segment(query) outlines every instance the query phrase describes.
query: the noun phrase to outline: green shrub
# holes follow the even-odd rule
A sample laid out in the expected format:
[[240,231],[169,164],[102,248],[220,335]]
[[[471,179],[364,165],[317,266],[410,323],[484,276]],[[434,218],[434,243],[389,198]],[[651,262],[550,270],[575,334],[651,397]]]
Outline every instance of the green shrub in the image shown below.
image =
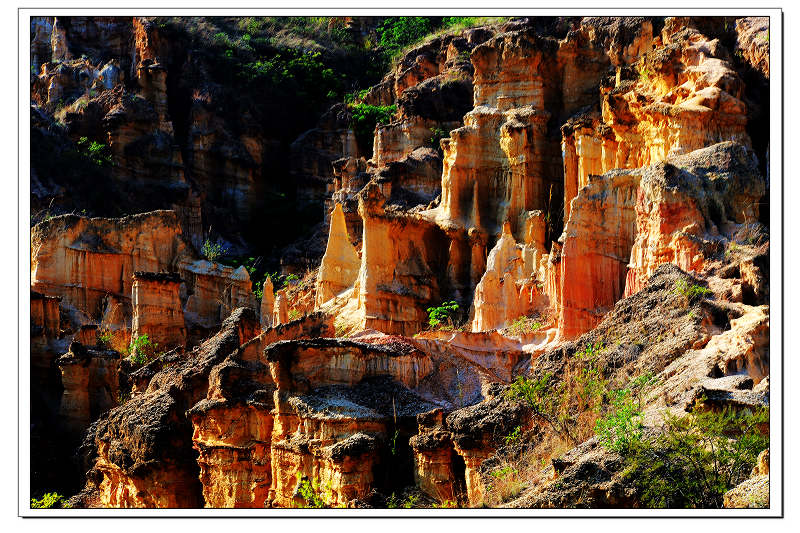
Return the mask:
[[508,435],[504,437],[504,441],[507,446],[516,442],[521,438],[522,434],[522,426],[516,426],[514,430]]
[[213,241],[208,238],[204,242],[201,249],[201,254],[208,260],[213,262],[217,260],[224,252],[224,248],[222,243],[218,241]]
[[435,27],[430,17],[387,17],[377,29],[379,39],[378,43],[386,52],[390,56],[396,55],[405,47],[421,40],[435,29]]
[[597,421],[595,430],[602,445],[611,450],[621,453],[625,452],[641,439],[643,426],[641,421],[642,413],[635,402],[629,389],[611,391],[611,406],[609,412]]
[[564,408],[564,382],[562,381],[556,384],[551,372],[547,372],[539,378],[531,379],[520,376],[513,382],[506,394],[509,399],[523,402],[533,411],[534,415],[546,422],[556,433],[574,444],[579,444],[570,427],[571,419]]
[[429,141],[431,146],[432,147],[437,150],[441,150],[441,146],[440,143],[441,139],[449,137],[449,133],[443,129],[439,127],[435,127],[430,129],[432,135]]
[[[298,495],[304,500],[304,503],[298,507],[309,508],[323,508],[327,507],[325,500],[323,498],[323,494],[320,488],[319,483],[316,479],[311,480],[305,479],[301,479],[299,483],[297,490]],[[298,479],[300,476],[298,473]]]
[[764,433],[764,427],[769,421],[769,408],[738,412],[733,409],[726,408],[719,412],[703,412],[693,413],[681,418],[667,414],[664,433],[655,438],[635,441],[625,455],[626,466],[625,479],[633,483],[639,490],[642,503],[647,507],[662,508],[722,508],[724,493],[748,478],[760,452],[769,447],[769,435]]
[[446,322],[449,326],[454,326],[454,319],[459,309],[458,303],[454,301],[443,302],[440,306],[427,308],[427,311],[429,318],[428,322],[431,327],[435,328],[440,326]]
[[56,493],[46,493],[42,498],[38,500],[34,498],[31,498],[30,507],[34,509],[66,508],[69,508],[63,495]]
[[147,334],[142,334],[132,339],[128,349],[129,353],[132,354],[131,361],[137,365],[144,365],[161,355],[156,351],[158,344],[151,342]]

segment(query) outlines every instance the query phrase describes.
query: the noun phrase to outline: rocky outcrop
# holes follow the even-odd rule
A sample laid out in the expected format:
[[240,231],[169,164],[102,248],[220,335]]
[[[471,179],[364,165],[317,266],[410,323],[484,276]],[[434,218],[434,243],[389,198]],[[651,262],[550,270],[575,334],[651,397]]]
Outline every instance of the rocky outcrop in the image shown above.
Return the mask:
[[326,252],[321,263],[316,283],[316,307],[318,308],[332,298],[336,297],[343,291],[351,287],[357,278],[361,262],[357,252],[351,243],[342,209],[341,204],[336,204],[331,217],[330,230]]
[[698,272],[704,269],[709,253],[709,241],[725,235],[731,240],[740,225],[754,225],[759,217],[759,201],[765,191],[764,182],[757,169],[755,158],[745,147],[731,143],[723,143],[680,157],[672,158],[644,173],[636,201],[636,239],[633,245],[624,294],[631,294],[639,290],[652,271],[662,263],[671,262],[686,271]]
[[537,309],[545,308],[535,278],[535,272],[531,270],[532,264],[524,262],[522,254],[523,250],[517,244],[511,234],[510,225],[506,223],[502,236],[489,254],[486,271],[476,288],[474,303],[475,315],[472,325],[473,331],[485,331],[500,328],[518,318],[530,315]]
[[190,254],[180,237],[180,230],[173,211],[158,211],[119,219],[89,218],[72,215],[55,217],[34,227],[31,238],[31,289],[62,298],[62,305],[84,314],[94,320],[99,320],[103,314],[103,299],[110,294],[130,307],[134,271],[168,271],[176,268],[177,264]]
[[229,316],[233,310],[239,307],[246,307],[255,308],[255,298],[252,292],[252,284],[247,270],[243,267],[233,268],[218,263],[205,260],[199,260],[189,263],[182,263],[179,271],[186,284],[186,296],[185,313],[187,322],[200,325],[207,328],[211,328],[219,324]]
[[132,334],[134,338],[145,335],[162,350],[168,350],[174,348],[185,348],[186,344],[187,333],[179,294],[181,281],[177,274],[146,272],[135,272],[133,277],[132,296],[133,313]]
[[192,449],[192,427],[186,417],[186,411],[206,395],[209,374],[214,366],[257,334],[259,326],[255,312],[247,309],[240,309],[225,321],[220,332],[202,344],[195,354],[157,372],[150,380],[146,390],[108,413],[90,428],[86,454],[92,465],[85,493],[103,507],[202,507],[202,487],[198,478],[199,471]]
[[769,474],[770,469],[769,458],[770,456],[769,449],[762,451],[759,456],[756,465],[751,473],[751,477],[747,480],[738,485],[733,489],[725,493],[723,506],[726,508],[770,508]]
[[770,48],[769,29],[769,17],[744,17],[736,20],[737,44],[737,51],[752,67],[760,72],[769,80],[770,75],[769,52]]
[[560,268],[558,294],[552,300],[557,302],[559,334],[569,340],[593,328],[623,295],[628,262],[636,233],[634,208],[640,176],[638,171],[613,171],[590,182],[571,203],[570,217],[565,226],[560,260],[556,268]]
[[58,358],[57,363],[61,371],[63,390],[60,408],[60,414],[64,428],[74,438],[82,433],[91,423],[117,404],[118,396],[118,366],[121,355],[115,351],[99,348],[88,348],[73,341],[67,353]]

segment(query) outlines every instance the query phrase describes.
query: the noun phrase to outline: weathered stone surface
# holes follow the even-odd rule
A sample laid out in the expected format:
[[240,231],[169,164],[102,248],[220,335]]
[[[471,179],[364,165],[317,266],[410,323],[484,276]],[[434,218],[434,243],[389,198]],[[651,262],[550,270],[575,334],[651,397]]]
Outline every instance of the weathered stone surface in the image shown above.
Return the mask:
[[175,274],[144,272],[135,272],[133,277],[132,294],[133,315],[132,328],[132,334],[134,338],[143,335],[147,335],[150,342],[158,344],[160,350],[185,347],[187,333],[179,294],[181,281],[180,277]]
[[55,217],[34,227],[31,238],[31,286],[33,290],[62,297],[62,305],[70,307],[96,320],[103,315],[102,300],[109,293],[129,307],[134,271],[168,271],[190,254],[180,237],[180,229],[173,211],[158,211],[117,219],[95,218],[91,219],[73,215]]
[[566,339],[571,339],[593,328],[623,295],[628,262],[635,235],[635,220],[634,205],[640,178],[639,171],[614,171],[590,181],[571,203],[570,217],[566,224],[563,237],[563,246],[557,268],[560,268],[558,294],[552,301],[558,302],[558,315],[559,334]]
[[111,350],[89,348],[73,341],[68,351],[56,361],[61,371],[63,390],[61,401],[60,412],[65,429],[74,436],[81,434],[91,423],[117,404],[118,392],[118,368],[120,354]]
[[737,44],[737,50],[740,51],[746,61],[754,68],[760,72],[769,80],[770,72],[769,52],[770,48],[769,29],[769,17],[744,17],[736,20]]
[[732,143],[722,143],[682,156],[668,159],[666,163],[657,165],[644,173],[636,201],[636,238],[631,251],[631,258],[626,282],[625,295],[636,292],[654,269],[664,262],[673,262],[685,271],[698,272],[705,268],[707,242],[720,235],[726,235],[732,239],[737,224],[754,224],[758,218],[759,200],[764,193],[764,182],[759,173],[752,153],[743,146]]
[[326,302],[352,286],[357,278],[361,263],[358,253],[351,243],[350,237],[347,231],[344,214],[340,204],[336,204],[331,217],[330,230],[326,252],[319,269],[316,285],[316,307],[318,308]]

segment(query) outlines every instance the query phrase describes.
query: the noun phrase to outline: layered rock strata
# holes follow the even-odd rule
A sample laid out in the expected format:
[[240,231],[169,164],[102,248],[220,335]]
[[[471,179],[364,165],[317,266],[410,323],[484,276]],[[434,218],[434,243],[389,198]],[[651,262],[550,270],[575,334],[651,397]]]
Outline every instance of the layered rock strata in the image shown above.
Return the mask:
[[135,272],[133,277],[132,296],[133,313],[132,336],[135,338],[146,334],[151,342],[158,344],[160,349],[166,350],[178,347],[182,349],[186,346],[187,333],[179,294],[181,281],[178,275],[166,273],[140,272]]

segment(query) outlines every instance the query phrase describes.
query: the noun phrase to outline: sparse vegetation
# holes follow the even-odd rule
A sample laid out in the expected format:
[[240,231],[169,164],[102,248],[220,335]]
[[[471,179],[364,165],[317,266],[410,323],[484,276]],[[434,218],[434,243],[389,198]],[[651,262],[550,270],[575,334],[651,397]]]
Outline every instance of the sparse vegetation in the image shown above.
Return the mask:
[[112,160],[110,150],[106,144],[102,144],[95,141],[91,141],[86,137],[81,137],[76,144],[80,153],[94,164],[101,167],[112,165]]
[[290,321],[294,321],[299,319],[303,316],[301,312],[299,310],[295,309],[291,309],[288,313],[288,317]]
[[430,129],[432,135],[429,141],[432,148],[437,150],[441,150],[440,141],[444,138],[448,137],[449,133],[443,129],[439,127],[435,127]]
[[622,453],[626,452],[641,439],[643,426],[641,421],[642,413],[639,406],[635,403],[630,389],[622,389],[610,392],[611,404],[610,411],[596,422],[596,432],[602,445],[611,450]]
[[58,493],[53,492],[44,494],[42,498],[40,499],[31,498],[30,507],[34,509],[68,508],[69,507],[66,503],[66,499]]
[[201,249],[201,254],[208,260],[213,262],[217,260],[224,252],[224,248],[223,244],[219,241],[213,241],[208,237],[204,242]]
[[533,317],[519,316],[507,329],[506,327],[508,333],[513,336],[521,336],[525,334],[529,334],[539,330],[542,326],[542,323],[538,317]]
[[681,295],[686,297],[689,304],[693,303],[709,296],[713,293],[711,290],[696,283],[691,283],[684,278],[681,278],[675,282],[675,286],[673,290],[675,294]]
[[521,438],[522,434],[522,426],[516,426],[514,430],[508,435],[504,437],[504,443],[507,445],[513,444]]
[[351,125],[359,145],[366,150],[371,150],[373,136],[376,125],[386,124],[390,123],[397,110],[397,105],[388,105],[384,106],[361,103],[355,103],[348,106],[352,119]]
[[418,494],[410,494],[404,499],[397,497],[393,492],[387,500],[387,508],[391,509],[402,508],[408,509],[416,507],[418,503],[420,498]]

